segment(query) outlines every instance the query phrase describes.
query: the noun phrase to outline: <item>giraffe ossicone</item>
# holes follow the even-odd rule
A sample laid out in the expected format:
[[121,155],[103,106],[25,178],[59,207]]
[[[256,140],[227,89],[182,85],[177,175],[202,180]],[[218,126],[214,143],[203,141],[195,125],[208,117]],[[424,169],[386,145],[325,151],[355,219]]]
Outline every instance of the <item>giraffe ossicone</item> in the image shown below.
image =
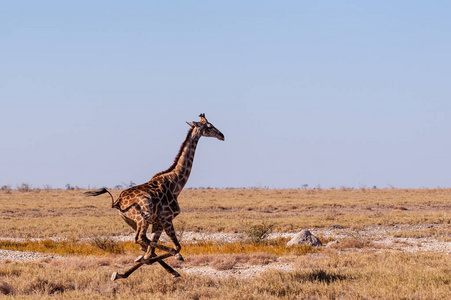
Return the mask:
[[[135,230],[135,242],[140,245],[144,254],[137,259],[135,265],[123,274],[113,273],[111,279],[127,278],[132,273],[144,264],[151,264],[157,262],[175,277],[180,277],[179,273],[162,260],[173,255],[180,260],[184,260],[180,253],[181,246],[176,236],[172,220],[180,213],[180,208],[177,200],[178,196],[187,182],[191,171],[195,152],[200,137],[214,137],[224,142],[224,135],[207,120],[204,114],[199,114],[200,122],[187,122],[190,128],[186,137],[182,144],[173,164],[166,170],[156,174],[146,183],[123,190],[115,201],[110,192],[104,188],[98,190],[86,192],[87,196],[96,196],[107,193],[112,197],[112,207],[118,209],[121,216],[125,222]],[[176,248],[167,247],[157,242],[164,230]],[[154,253],[156,248],[167,253],[158,256]],[[150,240],[147,236],[147,229],[152,224]]]

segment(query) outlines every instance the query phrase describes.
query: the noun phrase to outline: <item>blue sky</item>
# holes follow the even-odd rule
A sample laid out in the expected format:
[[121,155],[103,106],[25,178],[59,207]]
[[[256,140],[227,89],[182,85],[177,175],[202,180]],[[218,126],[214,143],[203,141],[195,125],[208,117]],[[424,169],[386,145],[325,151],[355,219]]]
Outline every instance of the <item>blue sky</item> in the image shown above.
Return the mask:
[[171,164],[189,128],[184,121],[194,121],[201,112],[226,136],[225,142],[204,138],[200,141],[188,187],[244,187],[297,188],[303,185],[329,187],[450,187],[451,114],[451,3],[446,1],[87,1],[5,1],[0,4],[0,156],[0,185],[14,186],[25,182],[37,187],[48,185],[61,188],[68,184],[84,187],[112,186],[129,182],[142,183]]

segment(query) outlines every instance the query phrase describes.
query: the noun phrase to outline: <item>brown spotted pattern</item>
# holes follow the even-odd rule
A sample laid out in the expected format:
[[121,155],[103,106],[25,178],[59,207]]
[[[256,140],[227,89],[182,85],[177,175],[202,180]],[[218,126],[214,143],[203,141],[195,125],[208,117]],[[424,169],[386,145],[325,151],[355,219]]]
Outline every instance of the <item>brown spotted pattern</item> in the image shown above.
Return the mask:
[[[181,248],[176,236],[173,224],[173,219],[180,213],[180,209],[177,198],[180,193],[187,182],[190,174],[197,145],[201,136],[214,137],[224,141],[224,135],[210,123],[206,119],[204,114],[200,114],[201,119],[200,122],[187,122],[191,127],[173,163],[170,168],[153,176],[150,181],[123,191],[112,206],[120,210],[120,214],[127,224],[135,230],[135,242],[139,244],[144,252],[145,251],[144,259],[148,259],[155,256],[155,248],[166,251],[180,259],[183,259],[179,253]],[[163,231],[168,235],[174,245],[175,249],[167,247],[157,243]],[[150,225],[152,225],[150,240],[147,237],[146,233]]]

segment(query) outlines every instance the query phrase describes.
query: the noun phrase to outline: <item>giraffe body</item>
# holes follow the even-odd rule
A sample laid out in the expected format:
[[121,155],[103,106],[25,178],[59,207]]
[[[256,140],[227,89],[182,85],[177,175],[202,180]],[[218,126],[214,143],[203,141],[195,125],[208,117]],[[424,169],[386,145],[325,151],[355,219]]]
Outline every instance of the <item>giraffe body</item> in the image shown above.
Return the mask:
[[[124,274],[113,273],[112,279],[125,278],[142,265],[158,262],[169,272],[177,277],[181,276],[161,260],[167,257],[175,255],[177,259],[184,260],[179,252],[181,247],[177,239],[173,225],[173,219],[180,213],[180,209],[177,198],[188,180],[192,167],[195,151],[199,140],[201,136],[214,137],[224,141],[224,135],[210,123],[202,113],[200,122],[187,122],[191,127],[172,165],[166,170],[155,174],[149,182],[124,190],[116,200],[113,199],[112,207],[118,209],[125,222],[135,230],[135,242],[139,244],[145,253],[136,260],[137,264]],[[171,248],[157,243],[164,230],[176,248]],[[87,195],[94,196],[109,192],[105,189],[86,193]],[[155,247],[168,253],[159,256],[155,255]],[[152,224],[152,233],[149,241],[146,234],[147,229]]]

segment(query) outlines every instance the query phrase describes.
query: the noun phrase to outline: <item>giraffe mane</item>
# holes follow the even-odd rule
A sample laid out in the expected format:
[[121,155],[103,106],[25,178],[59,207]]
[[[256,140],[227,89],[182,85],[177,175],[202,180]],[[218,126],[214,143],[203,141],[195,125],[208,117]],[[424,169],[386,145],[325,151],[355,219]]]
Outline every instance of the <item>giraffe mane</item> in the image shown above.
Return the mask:
[[183,150],[186,145],[191,134],[192,134],[193,128],[190,128],[185,139],[180,148],[177,155],[176,156],[172,165],[166,170],[156,173],[151,179],[151,180],[161,175],[172,172],[175,168],[177,165],[178,161],[180,158],[183,152]]

